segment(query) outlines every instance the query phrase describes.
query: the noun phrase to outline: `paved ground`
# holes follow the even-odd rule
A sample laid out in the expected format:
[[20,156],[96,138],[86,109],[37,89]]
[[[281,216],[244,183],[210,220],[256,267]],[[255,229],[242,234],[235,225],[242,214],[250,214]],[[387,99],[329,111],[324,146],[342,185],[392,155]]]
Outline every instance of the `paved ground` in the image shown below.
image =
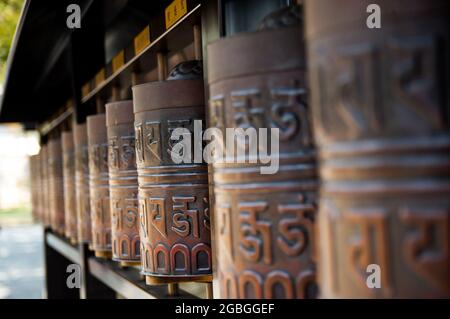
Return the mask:
[[44,280],[42,230],[41,225],[21,225],[19,226],[3,226],[0,230],[0,299],[8,298],[6,299],[28,298],[37,299],[42,298]]

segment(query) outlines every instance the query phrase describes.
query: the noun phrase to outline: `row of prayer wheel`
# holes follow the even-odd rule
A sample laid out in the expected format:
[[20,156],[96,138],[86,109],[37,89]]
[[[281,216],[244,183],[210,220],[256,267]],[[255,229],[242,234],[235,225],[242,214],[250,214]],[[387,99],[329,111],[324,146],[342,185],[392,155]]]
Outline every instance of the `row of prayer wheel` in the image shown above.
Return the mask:
[[[172,70],[167,80],[133,86],[133,100],[106,104],[106,115],[88,116],[86,124],[75,125],[73,132],[64,132],[60,139],[51,139],[31,161],[33,215],[44,224],[75,242],[88,243],[98,257],[109,258],[127,265],[139,265],[148,284],[171,283],[186,281],[208,282],[214,279],[215,296],[225,298],[371,298],[450,297],[450,153],[449,60],[448,1],[377,1],[382,10],[382,29],[372,29],[366,26],[368,1],[351,0],[344,3],[328,0],[305,0],[304,8],[290,7],[265,17],[258,30],[224,38],[208,45],[208,106],[204,102],[205,91],[200,61],[183,62]],[[277,128],[279,144],[278,169],[274,174],[260,174],[267,163],[219,161],[208,167],[205,162],[177,163],[171,155],[180,151],[171,135],[179,127],[193,134],[196,119],[205,122],[205,113],[208,117],[208,127],[216,127],[225,135],[225,128]]]

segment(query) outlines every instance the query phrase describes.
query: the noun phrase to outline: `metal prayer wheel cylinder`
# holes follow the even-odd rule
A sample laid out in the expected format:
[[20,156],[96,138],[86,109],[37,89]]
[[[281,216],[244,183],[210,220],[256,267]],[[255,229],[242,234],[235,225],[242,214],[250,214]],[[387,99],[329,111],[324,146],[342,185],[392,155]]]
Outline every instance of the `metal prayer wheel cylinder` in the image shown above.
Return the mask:
[[[306,90],[304,44],[301,40],[302,29],[297,25],[268,30],[241,34],[217,41],[208,46],[208,62],[210,101],[209,108],[210,126],[220,128],[225,136],[225,128],[253,128],[257,130],[263,128],[279,128],[279,168],[277,172],[269,175],[261,174],[261,163],[214,163],[215,210],[214,215],[214,252],[218,255],[214,279],[215,296],[225,298],[314,298],[316,294],[314,252],[314,223],[316,208],[316,190],[318,186],[315,156],[308,117]],[[230,57],[238,57],[231,62]]]
[[87,129],[86,124],[76,124],[73,131],[74,137],[75,161],[75,190],[76,198],[77,220],[77,237],[79,243],[92,243],[92,238],[90,208],[89,181],[88,147],[87,134]]
[[135,139],[134,124],[133,101],[122,101],[113,103],[106,104],[107,131],[108,141],[109,165],[109,186],[110,196],[111,220],[112,256],[113,260],[118,261],[125,265],[140,265],[141,257],[140,250],[138,198],[138,184],[135,151]]
[[[202,164],[177,164],[172,161],[171,152],[175,142],[170,140],[171,133],[177,128],[185,128],[193,132],[194,120],[204,120],[204,91],[202,78],[195,79],[182,79],[141,84],[133,87],[133,96],[135,119],[136,149],[139,189],[141,254],[142,258],[142,274],[146,275],[148,284],[154,283],[190,281],[210,281],[212,269],[208,203],[207,165]],[[180,69],[178,76],[183,77],[184,71]]]
[[35,209],[34,218],[35,222],[40,222],[41,220],[41,210],[42,212],[41,205],[42,204],[41,197],[41,163],[40,154],[37,154],[34,160],[33,168],[34,170],[33,174],[34,176],[33,189],[34,187],[34,193],[35,199],[34,197]]
[[87,116],[88,153],[89,151],[89,181],[90,195],[91,217],[92,241],[92,247],[97,257],[107,258],[111,258],[112,254],[111,249],[111,223],[110,208],[109,185],[108,160],[108,144],[106,122],[106,114]]
[[61,137],[62,141],[63,165],[63,178],[65,221],[65,236],[70,239],[72,243],[77,243],[77,220],[76,199],[75,176],[75,158],[74,137],[72,132],[63,132]]
[[318,0],[305,2],[309,65],[314,132],[319,152],[321,184],[320,209],[318,216],[320,248],[318,252],[319,281],[323,298],[425,298],[450,297],[450,106],[448,93],[450,68],[448,16],[449,18],[449,1],[378,1],[382,20],[381,29],[369,29],[366,24],[369,15],[366,10],[371,1],[350,1],[342,2]]
[[41,149],[37,157],[35,166],[36,174],[36,187],[36,197],[37,213],[36,211],[37,217],[37,222],[43,223],[43,203],[44,205],[43,196],[43,190],[42,169],[42,149]]
[[50,220],[51,228],[56,232],[60,234],[64,234],[64,226],[65,222],[64,213],[64,202],[63,179],[62,154],[61,143],[61,138],[56,139],[51,139],[48,144],[49,160],[49,186],[50,190],[49,194],[50,198]]
[[48,144],[46,144],[41,146],[41,151],[42,185],[42,222],[45,227],[50,227],[50,206],[49,204],[50,200],[49,191],[50,193],[49,184],[49,177],[48,172],[49,174],[48,151]]
[[38,165],[39,157],[38,155],[34,155],[29,157],[30,187],[31,199],[32,209],[32,213],[33,221],[37,221],[38,219],[38,189],[37,185],[38,181]]

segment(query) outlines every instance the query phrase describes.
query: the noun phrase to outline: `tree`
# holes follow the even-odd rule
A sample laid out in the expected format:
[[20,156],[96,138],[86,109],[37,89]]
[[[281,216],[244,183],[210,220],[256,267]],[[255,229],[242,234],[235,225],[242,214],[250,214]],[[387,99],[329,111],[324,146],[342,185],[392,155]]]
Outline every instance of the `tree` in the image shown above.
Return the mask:
[[10,49],[12,40],[14,35],[24,1],[25,0],[0,0],[0,84],[3,83],[6,69],[6,63]]

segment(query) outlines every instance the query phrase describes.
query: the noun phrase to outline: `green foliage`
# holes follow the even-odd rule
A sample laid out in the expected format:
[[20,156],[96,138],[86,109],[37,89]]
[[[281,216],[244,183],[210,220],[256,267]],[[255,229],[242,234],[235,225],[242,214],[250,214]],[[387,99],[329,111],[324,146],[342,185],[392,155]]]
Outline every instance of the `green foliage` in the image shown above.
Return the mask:
[[20,16],[21,10],[24,0],[0,0],[0,83],[2,83],[4,79],[7,58],[10,50],[11,44],[18,21]]
[[5,209],[0,209],[0,227],[4,227],[23,224],[28,224],[32,221],[31,210],[29,207],[19,207],[15,208]]
[[5,217],[13,217],[20,216],[18,217],[27,216],[29,213],[30,215],[30,208],[26,207],[15,207],[17,208],[4,209],[0,209],[0,218]]

